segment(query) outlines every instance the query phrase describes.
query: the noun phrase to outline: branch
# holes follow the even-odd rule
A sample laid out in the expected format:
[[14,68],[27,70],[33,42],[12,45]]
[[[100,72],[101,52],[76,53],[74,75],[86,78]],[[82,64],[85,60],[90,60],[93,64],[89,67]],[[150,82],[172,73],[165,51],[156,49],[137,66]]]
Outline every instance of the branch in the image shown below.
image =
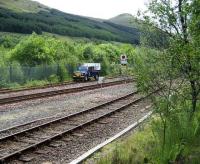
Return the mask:
[[180,20],[183,34],[184,40],[187,44],[188,43],[187,36],[187,23],[186,25],[187,16],[185,15],[184,17],[182,11],[183,4],[183,0],[179,0],[178,8]]

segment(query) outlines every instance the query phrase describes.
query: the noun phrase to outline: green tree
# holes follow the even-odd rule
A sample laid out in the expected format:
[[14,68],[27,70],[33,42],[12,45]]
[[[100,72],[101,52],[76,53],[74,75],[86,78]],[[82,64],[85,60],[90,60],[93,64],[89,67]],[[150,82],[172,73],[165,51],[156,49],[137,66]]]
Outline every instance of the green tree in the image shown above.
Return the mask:
[[[191,12],[197,7],[192,3],[197,3],[189,0],[185,0],[167,1],[154,0],[149,4],[149,9],[153,15],[150,19],[154,21],[154,25],[161,28],[163,30],[169,35],[171,39],[171,43],[168,52],[171,57],[171,61],[174,67],[178,68],[179,77],[182,77],[190,83],[190,88],[192,100],[192,104],[191,115],[196,111],[197,96],[198,97],[200,90],[200,83],[199,85],[200,78],[199,73],[200,75],[199,64],[199,52],[194,52],[194,49],[196,45],[194,45],[195,39],[193,36],[191,28],[191,23],[190,19],[192,15],[194,21],[199,19],[194,18],[196,16]],[[157,16],[159,20],[155,24]]]
[[59,64],[57,70],[57,75],[59,79],[59,82],[64,82],[66,79],[68,74],[66,68],[64,64]]
[[159,96],[152,96],[155,107],[155,112],[159,114],[161,122],[157,127],[157,138],[160,142],[161,146],[160,150],[161,154],[160,163],[166,163],[171,161],[182,162],[184,151],[187,144],[192,143],[193,138],[195,135],[196,124],[200,105],[198,101],[200,90],[200,56],[199,47],[200,49],[199,40],[199,14],[198,16],[199,8],[199,1],[197,0],[192,1],[188,0],[152,0],[149,4],[147,12],[144,17],[145,23],[154,29],[157,29],[165,32],[169,39],[169,45],[164,50],[162,46],[159,51],[154,52],[144,49],[142,54],[138,54],[136,58],[137,62],[135,71],[138,77],[138,85],[140,89],[147,93],[149,93],[158,88],[163,88],[164,90],[159,92]]
[[52,41],[48,41],[48,39],[37,35],[38,34],[32,34],[31,36],[26,39],[21,41],[11,52],[11,59],[17,61],[23,65],[27,65],[32,66],[43,64],[49,64],[53,62],[54,60],[54,56],[55,51],[51,45]]

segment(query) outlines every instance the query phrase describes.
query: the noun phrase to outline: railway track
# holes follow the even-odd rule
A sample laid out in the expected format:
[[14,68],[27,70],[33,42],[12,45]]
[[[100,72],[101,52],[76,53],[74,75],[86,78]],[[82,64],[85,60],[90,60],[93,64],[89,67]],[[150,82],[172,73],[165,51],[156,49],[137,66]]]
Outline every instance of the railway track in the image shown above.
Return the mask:
[[23,88],[17,89],[13,89],[5,88],[0,89],[0,94],[4,94],[16,92],[26,91],[40,89],[44,89],[52,87],[64,86],[66,85],[77,84],[74,82],[63,82],[65,83],[61,83],[47,84],[43,86],[35,87]]
[[10,160],[17,157],[26,152],[47,144],[53,140],[61,138],[63,136],[73,135],[73,132],[83,129],[83,128],[101,120],[102,119],[110,116],[125,109],[130,106],[141,101],[147,97],[142,97],[137,95],[138,92],[133,92],[129,94],[108,102],[102,104],[92,108],[84,110],[80,112],[52,120],[53,119],[45,120],[39,120],[33,123],[29,123],[8,129],[0,132],[0,163],[5,163]]
[[37,99],[46,97],[50,97],[63,94],[73,93],[80,92],[82,91],[95,89],[107,87],[116,85],[120,85],[120,84],[133,82],[133,80],[132,79],[128,79],[126,80],[122,80],[110,82],[104,83],[100,85],[101,84],[95,84],[79,87],[70,88],[59,90],[49,91],[38,93],[29,94],[25,95],[17,96],[2,98],[0,100],[0,105],[9,104],[23,101]]
[[12,89],[2,88],[0,90],[0,94],[9,93],[11,90]]
[[[18,92],[27,91],[40,89],[44,89],[54,87],[64,86],[68,85],[77,84],[77,82],[69,81],[70,82],[56,83],[48,84],[41,86],[34,87],[24,88],[24,87],[17,89],[1,88],[0,89],[0,94],[4,94],[11,93],[16,92],[14,93]],[[105,79],[113,79],[118,77],[108,77]],[[90,82],[86,82],[89,83],[94,81],[88,81]]]

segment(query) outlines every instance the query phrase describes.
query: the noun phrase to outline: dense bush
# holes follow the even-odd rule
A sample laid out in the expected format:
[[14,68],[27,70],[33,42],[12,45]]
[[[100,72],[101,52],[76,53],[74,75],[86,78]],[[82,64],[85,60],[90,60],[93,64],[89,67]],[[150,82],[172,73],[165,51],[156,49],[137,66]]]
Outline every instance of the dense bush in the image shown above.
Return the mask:
[[64,64],[60,64],[58,65],[57,74],[59,82],[64,82],[66,80],[68,72],[67,74],[67,72],[66,68]]
[[101,63],[102,67],[101,76],[112,75],[116,75],[120,73],[119,58],[122,53],[126,53],[130,60],[130,65],[133,65],[134,61],[135,50],[132,45],[127,44],[115,43],[110,43],[97,41],[85,40],[77,40],[67,39],[63,37],[57,36],[45,35],[39,35],[35,33],[31,35],[27,36],[22,36],[11,34],[4,33],[0,38],[1,43],[0,46],[0,71],[3,74],[0,79],[2,85],[7,82],[12,83],[16,82],[20,84],[29,83],[35,84],[37,80],[45,80],[50,82],[55,81],[55,82],[60,81],[60,82],[71,79],[73,71],[77,68],[78,65],[87,62],[96,62]]
[[[157,142],[157,146],[151,150],[153,154],[149,155],[149,157],[153,163],[170,163],[176,161],[187,161],[188,156],[193,152],[191,150],[196,147],[200,148],[200,143],[196,141],[200,138],[199,131],[200,120],[199,118],[200,114],[198,110],[194,113],[192,111],[192,99],[190,86],[182,74],[182,69],[179,70],[179,65],[175,65],[176,61],[171,59],[173,54],[143,48],[136,52],[135,74],[137,78],[137,83],[139,90],[144,93],[148,94],[155,90],[159,88],[164,88],[158,95],[152,95],[152,101],[154,105],[154,111],[157,115],[157,117],[152,125],[152,130],[154,134],[155,140]],[[197,101],[197,109],[200,109],[200,105]]]
[[54,48],[52,45],[53,40],[46,40],[45,38],[38,36],[35,35],[37,34],[34,34],[27,39],[20,42],[11,52],[11,59],[14,60],[18,61],[20,64],[32,66],[36,65],[45,64],[49,64],[53,62]]

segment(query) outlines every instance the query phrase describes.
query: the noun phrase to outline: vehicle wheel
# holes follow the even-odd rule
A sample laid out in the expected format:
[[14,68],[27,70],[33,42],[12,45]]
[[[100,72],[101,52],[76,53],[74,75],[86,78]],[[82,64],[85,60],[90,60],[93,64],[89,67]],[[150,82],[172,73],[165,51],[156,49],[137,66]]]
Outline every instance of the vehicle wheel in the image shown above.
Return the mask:
[[99,75],[96,75],[95,78],[96,81],[98,81],[99,77]]
[[84,81],[88,81],[88,76],[85,76],[84,79]]

